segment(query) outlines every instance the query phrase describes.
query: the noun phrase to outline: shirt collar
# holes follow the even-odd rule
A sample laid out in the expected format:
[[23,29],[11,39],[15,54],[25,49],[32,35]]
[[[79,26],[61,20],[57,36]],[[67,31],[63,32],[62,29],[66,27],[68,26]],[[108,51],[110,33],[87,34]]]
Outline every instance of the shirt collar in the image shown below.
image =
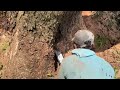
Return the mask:
[[95,52],[91,50],[87,49],[79,48],[80,49],[76,49],[72,50],[72,54],[76,54],[78,56],[82,57],[86,57],[95,55]]

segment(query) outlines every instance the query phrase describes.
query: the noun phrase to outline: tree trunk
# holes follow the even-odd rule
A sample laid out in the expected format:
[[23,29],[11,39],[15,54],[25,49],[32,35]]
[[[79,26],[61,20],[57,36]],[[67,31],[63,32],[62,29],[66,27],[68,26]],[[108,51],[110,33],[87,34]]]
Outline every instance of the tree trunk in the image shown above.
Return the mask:
[[[9,53],[7,55],[7,61],[4,66],[5,69],[4,70],[2,78],[28,78],[26,79],[35,78],[47,78],[46,74],[47,75],[49,73],[54,73],[55,69],[54,64],[54,47],[57,47],[62,47],[58,45],[61,40],[63,45],[64,43],[66,46],[69,42],[70,43],[71,36],[69,34],[73,32],[77,31],[77,29],[80,29],[80,19],[80,12],[78,11],[71,12],[71,11],[64,12],[54,11],[13,11],[11,12],[9,11],[5,13],[7,17],[10,21],[9,27],[10,25],[9,30],[11,33],[11,40]],[[64,50],[61,48],[61,52],[63,50],[63,53],[65,50]],[[70,46],[67,47],[70,48]],[[68,42],[65,41],[67,40]]]

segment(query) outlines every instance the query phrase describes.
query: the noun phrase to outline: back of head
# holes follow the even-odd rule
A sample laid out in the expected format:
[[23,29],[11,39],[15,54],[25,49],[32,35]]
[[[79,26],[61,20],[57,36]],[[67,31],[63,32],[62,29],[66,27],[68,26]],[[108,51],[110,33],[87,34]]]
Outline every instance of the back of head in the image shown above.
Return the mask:
[[94,35],[91,31],[87,30],[78,30],[75,34],[72,40],[78,47],[79,48],[86,48],[91,49],[92,47],[93,44],[94,46]]

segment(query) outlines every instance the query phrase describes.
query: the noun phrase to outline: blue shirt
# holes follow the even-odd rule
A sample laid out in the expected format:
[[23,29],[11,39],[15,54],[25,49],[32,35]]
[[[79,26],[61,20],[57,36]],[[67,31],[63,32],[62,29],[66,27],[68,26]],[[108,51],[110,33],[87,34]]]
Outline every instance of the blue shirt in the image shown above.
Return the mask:
[[69,79],[114,79],[115,74],[114,70],[110,64],[108,62],[101,58],[96,55],[95,52],[92,51],[87,49],[74,49],[73,51],[72,49],[72,54],[74,54],[65,58],[64,59],[61,65],[61,67],[59,73],[59,79],[66,79],[64,78]]

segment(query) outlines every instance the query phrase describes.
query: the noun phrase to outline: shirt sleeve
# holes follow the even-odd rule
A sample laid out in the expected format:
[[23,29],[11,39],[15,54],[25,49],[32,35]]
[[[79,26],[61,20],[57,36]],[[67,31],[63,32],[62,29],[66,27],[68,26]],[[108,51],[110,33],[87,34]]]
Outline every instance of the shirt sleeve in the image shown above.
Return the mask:
[[58,76],[58,79],[66,79],[64,77],[63,68],[61,66],[60,68]]
[[65,67],[64,63],[65,64],[64,60],[65,61],[64,59],[63,62],[61,64],[58,74],[58,79],[65,79],[65,75],[64,73],[65,71],[64,72],[65,68],[64,65]]

